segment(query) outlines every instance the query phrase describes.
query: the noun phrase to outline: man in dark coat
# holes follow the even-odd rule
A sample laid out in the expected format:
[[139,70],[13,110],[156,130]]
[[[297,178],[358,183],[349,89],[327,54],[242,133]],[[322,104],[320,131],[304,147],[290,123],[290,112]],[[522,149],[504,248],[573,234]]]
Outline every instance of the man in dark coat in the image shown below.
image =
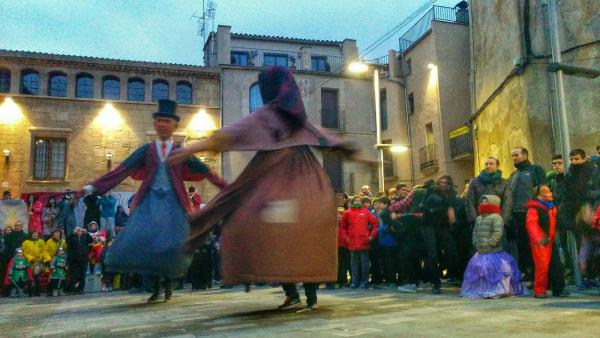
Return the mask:
[[14,230],[5,236],[4,240],[5,244],[5,253],[10,256],[11,259],[14,256],[16,249],[22,247],[23,242],[28,239],[28,234],[23,231],[23,224],[21,221],[17,221],[14,226]]
[[100,207],[97,203],[100,197],[96,191],[92,193],[88,194],[84,197],[84,203],[86,207],[84,218],[84,226],[87,230],[87,225],[93,221],[97,223],[95,224],[100,224]]
[[87,231],[79,227],[76,227],[73,233],[67,237],[67,255],[68,265],[70,269],[71,285],[74,293],[79,294],[83,292],[85,285],[86,270],[88,262],[88,256],[90,249],[90,245],[93,241],[91,236],[87,232]]
[[526,204],[532,197],[532,190],[542,184],[546,184],[546,175],[544,170],[541,166],[533,164],[529,161],[528,149],[521,147],[516,147],[512,152],[512,157],[513,163],[516,169],[511,175],[509,179],[509,184],[512,191],[511,220],[510,225],[507,229],[508,249],[510,254],[517,259],[520,270],[529,277],[531,276],[533,264],[532,260],[528,234],[526,230],[526,215],[527,211]]
[[600,201],[600,169],[591,161],[587,157],[584,149],[573,149],[569,155],[571,165],[568,172],[565,176],[561,202],[559,206],[557,220],[560,232],[566,233],[568,245],[568,249],[572,262],[575,275],[576,284],[583,287],[583,280],[579,273],[579,265],[577,260],[579,253],[578,248],[582,240],[587,240],[585,237],[586,231],[590,226],[581,221],[577,221],[577,216],[584,207],[589,207],[595,211]]

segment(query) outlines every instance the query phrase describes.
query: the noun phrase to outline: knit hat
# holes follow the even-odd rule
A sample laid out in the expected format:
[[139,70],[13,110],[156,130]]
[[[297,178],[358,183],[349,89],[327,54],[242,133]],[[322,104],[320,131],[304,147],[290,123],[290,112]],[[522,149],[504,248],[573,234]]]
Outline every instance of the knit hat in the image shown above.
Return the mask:
[[501,200],[498,196],[494,195],[483,195],[482,199],[480,200],[482,201],[481,203],[483,204],[483,199],[487,200],[487,203],[484,204],[487,204],[500,206],[501,202]]

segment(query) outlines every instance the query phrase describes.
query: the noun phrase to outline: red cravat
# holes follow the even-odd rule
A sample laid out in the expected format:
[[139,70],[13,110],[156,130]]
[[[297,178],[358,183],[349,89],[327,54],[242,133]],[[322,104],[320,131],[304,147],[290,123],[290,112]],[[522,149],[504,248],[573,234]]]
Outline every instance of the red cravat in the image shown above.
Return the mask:
[[163,159],[166,158],[166,143],[164,142],[162,142],[161,147],[161,151]]

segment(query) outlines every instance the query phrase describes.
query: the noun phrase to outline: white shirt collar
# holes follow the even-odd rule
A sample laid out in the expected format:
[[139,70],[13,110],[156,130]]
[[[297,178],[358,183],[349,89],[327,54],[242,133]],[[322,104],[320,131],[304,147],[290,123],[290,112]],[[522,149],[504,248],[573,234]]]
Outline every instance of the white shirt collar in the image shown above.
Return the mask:
[[[160,140],[156,140],[157,150],[158,155],[160,160],[163,161],[167,158],[170,153],[173,147],[173,140],[172,138],[165,141]],[[166,156],[164,157],[163,158],[161,149],[163,142],[166,146]]]

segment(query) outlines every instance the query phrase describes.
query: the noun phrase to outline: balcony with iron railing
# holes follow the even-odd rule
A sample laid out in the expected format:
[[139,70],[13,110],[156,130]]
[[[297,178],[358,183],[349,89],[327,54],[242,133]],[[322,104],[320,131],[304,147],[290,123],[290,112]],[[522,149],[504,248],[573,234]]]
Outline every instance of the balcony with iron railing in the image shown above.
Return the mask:
[[[311,54],[293,51],[262,49],[235,47],[231,47],[231,65],[251,67],[264,67],[272,65],[281,65],[296,70],[341,74],[344,70],[345,64],[345,60],[343,56],[324,55]],[[309,61],[304,62],[303,58],[310,58]]]
[[386,55],[384,56],[368,60],[366,59],[363,60],[363,63],[370,65],[379,69],[379,72],[380,76],[385,76],[389,75],[389,57],[390,56]]
[[400,52],[404,52],[410,49],[428,33],[431,29],[433,21],[452,23],[464,25],[469,25],[468,9],[455,7],[455,8],[440,6],[433,6],[430,10],[425,13],[417,22],[400,37],[399,44]]
[[468,126],[465,126],[449,132],[450,149],[451,157],[454,161],[455,160],[472,157],[473,153],[473,145],[472,138],[470,130]]
[[419,149],[419,162],[421,171],[433,170],[438,168],[437,148],[437,144],[430,144],[426,146]]

